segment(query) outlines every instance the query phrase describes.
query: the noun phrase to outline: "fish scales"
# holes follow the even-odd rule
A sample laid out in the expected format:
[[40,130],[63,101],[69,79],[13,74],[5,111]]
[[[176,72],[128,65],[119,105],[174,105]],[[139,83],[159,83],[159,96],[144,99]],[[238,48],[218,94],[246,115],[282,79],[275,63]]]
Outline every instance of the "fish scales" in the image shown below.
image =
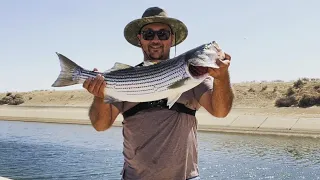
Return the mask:
[[144,84],[153,85],[173,77],[174,75],[179,73],[179,68],[173,65],[174,66],[169,66],[173,68],[158,67],[160,68],[158,69],[163,68],[162,71],[158,71],[158,73],[155,72],[150,74],[142,72],[141,73],[138,69],[136,73],[140,75],[143,75],[138,77],[134,75],[130,77],[126,78],[121,78],[121,76],[112,76],[118,78],[113,78],[109,77],[109,74],[105,74],[104,76],[106,79],[107,84],[111,85],[116,84],[118,84],[118,86],[122,86],[135,87]]
[[149,76],[145,75],[147,76],[144,78],[135,78],[137,79],[132,78],[128,79],[124,79],[112,81],[109,82],[107,78],[106,82],[110,85],[117,84],[120,86],[141,86],[144,84],[151,84],[161,82],[170,78],[174,77],[179,76],[179,71],[176,69],[170,72],[166,72],[166,71],[161,74],[160,74],[156,76],[153,79],[149,78],[145,78]]
[[175,72],[175,70],[171,70],[173,71],[164,71],[163,73],[159,74],[148,74],[151,76],[147,76],[149,75],[147,74],[144,75],[139,78],[132,77],[128,78],[115,79],[106,77],[105,76],[106,82],[126,83],[133,84],[140,82],[144,82],[143,83],[156,80],[159,80],[164,77],[168,76],[172,76]]
[[154,91],[166,90],[160,88],[165,87],[171,85],[177,78],[182,79],[178,76],[172,76],[163,79],[159,81],[153,81],[149,83],[141,83],[141,85],[137,84],[129,86],[129,85],[120,85],[113,87],[113,85],[106,85],[108,86],[107,89],[115,89],[119,92],[131,92],[129,91],[138,92],[149,91],[156,92]]
[[[138,95],[140,91],[141,92],[145,92],[145,91],[149,92],[162,91],[167,90],[167,87],[178,80],[182,79],[183,77],[183,73],[181,70],[177,69],[172,74],[172,76],[165,76],[159,80],[155,80],[148,82],[150,83],[140,82],[135,84],[129,85],[124,83],[124,84],[117,86],[114,87],[119,92],[136,92]],[[109,89],[113,87],[114,86],[111,85]]]
[[[159,73],[163,73],[163,71],[170,71],[176,68],[175,64],[180,62],[173,61],[175,62],[169,63],[167,63],[163,62],[158,65],[160,66],[153,67],[153,66],[149,66],[134,68],[126,69],[110,72],[106,74],[105,73],[105,77],[112,79],[132,78],[136,78],[145,77],[146,74],[151,75],[155,75]],[[150,69],[148,68],[150,67]],[[149,77],[151,77],[150,75]]]

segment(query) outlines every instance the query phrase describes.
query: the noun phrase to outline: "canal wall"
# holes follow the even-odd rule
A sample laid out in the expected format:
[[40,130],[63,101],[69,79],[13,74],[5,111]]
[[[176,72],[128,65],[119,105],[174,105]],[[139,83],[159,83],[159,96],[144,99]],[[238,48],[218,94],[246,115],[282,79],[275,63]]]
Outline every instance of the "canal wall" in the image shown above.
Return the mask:
[[[200,111],[196,114],[198,121],[198,130],[201,131],[218,132],[241,133],[261,134],[278,135],[306,136],[313,137],[320,137],[320,116],[316,115],[312,116],[282,115],[278,114],[268,115],[261,115],[257,114],[251,115],[246,115],[245,113],[231,112],[226,118],[217,118],[210,115],[204,111]],[[79,124],[91,125],[90,121],[88,118],[88,107],[72,107],[74,108],[66,107],[19,107],[1,106],[0,111],[0,120],[22,121],[37,122],[56,123]],[[118,116],[113,126],[122,126],[122,116]]]

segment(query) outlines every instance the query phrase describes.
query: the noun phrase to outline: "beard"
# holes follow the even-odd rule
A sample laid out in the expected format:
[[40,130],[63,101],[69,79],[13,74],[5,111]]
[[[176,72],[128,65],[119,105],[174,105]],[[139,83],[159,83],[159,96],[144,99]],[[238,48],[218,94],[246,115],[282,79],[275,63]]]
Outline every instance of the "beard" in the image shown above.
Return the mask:
[[148,52],[150,60],[161,60],[167,57],[164,57],[164,46],[159,43],[153,43],[149,45],[148,48]]

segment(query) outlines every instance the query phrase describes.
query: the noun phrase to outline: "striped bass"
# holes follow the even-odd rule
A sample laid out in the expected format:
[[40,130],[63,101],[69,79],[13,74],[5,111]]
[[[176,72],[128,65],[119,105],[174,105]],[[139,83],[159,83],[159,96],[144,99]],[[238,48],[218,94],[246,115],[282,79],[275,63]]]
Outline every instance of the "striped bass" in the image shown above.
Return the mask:
[[199,46],[171,59],[161,61],[158,63],[147,66],[138,66],[134,67],[129,65],[116,62],[112,68],[104,72],[91,71],[83,68],[61,54],[55,53],[59,56],[61,70],[59,75],[55,82],[52,85],[52,87],[60,87],[83,83],[88,77],[96,77],[99,73],[103,76],[106,83],[104,103],[108,103],[124,101],[135,102],[142,102],[153,101],[167,98],[167,105],[171,108],[174,103],[178,100],[182,93],[200,84],[203,80],[209,76],[208,72],[208,68],[220,68],[215,61],[224,59],[224,54],[215,41]]

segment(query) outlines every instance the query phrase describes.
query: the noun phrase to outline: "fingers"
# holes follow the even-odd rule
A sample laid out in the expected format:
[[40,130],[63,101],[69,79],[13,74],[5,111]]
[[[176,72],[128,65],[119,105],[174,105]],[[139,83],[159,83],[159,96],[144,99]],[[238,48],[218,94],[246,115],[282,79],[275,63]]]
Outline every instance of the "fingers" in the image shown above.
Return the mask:
[[230,66],[231,56],[229,54],[225,53],[225,58],[223,60],[219,59],[216,59],[216,64],[220,67],[217,69],[213,68],[209,68],[208,73],[213,77],[218,79],[223,78],[228,71],[228,67]]
[[102,77],[99,73],[99,76],[98,74],[95,80],[96,80],[96,83],[92,93],[96,95],[96,96],[100,96],[101,94],[101,89],[104,89],[102,88],[101,87],[104,82],[104,80],[103,75]]
[[222,65],[220,66],[224,67],[228,67],[230,64],[230,60],[223,60],[222,63]]
[[218,69],[210,68],[208,70],[209,75],[211,75],[213,77],[217,77],[219,74],[219,70]]
[[[83,88],[88,89],[86,90],[95,96],[97,96],[103,98],[104,96],[104,88],[106,85],[104,81],[104,77],[102,75],[98,74],[95,79],[91,77],[87,79],[86,79],[84,83],[83,84]],[[98,71],[95,67],[93,71]]]
[[106,86],[106,83],[104,82],[104,78],[103,81],[100,86],[98,93],[99,97],[104,98],[105,95],[104,90]]
[[225,53],[225,59],[223,60],[227,60],[231,61],[231,56],[227,53]]
[[222,63],[223,62],[219,59],[216,59],[216,64],[220,67]]
[[83,88],[88,89],[88,87],[91,81],[91,78],[88,78],[88,80],[87,78],[83,84]]
[[[92,80],[92,78],[88,78],[88,80],[87,78],[83,84],[83,88],[87,89],[87,91]],[[96,68],[94,68],[93,71],[98,71],[98,69]]]
[[94,90],[98,80],[98,78],[92,78],[92,79],[88,87],[88,91],[93,94],[94,92]]
[[230,65],[231,57],[231,56],[227,54],[226,53],[225,58],[224,60],[217,59],[216,62],[216,63],[220,68],[223,67],[228,67]]
[[230,60],[222,60],[218,59],[217,58],[216,63],[219,67],[225,67],[229,66],[230,62]]
[[222,59],[217,59],[216,62],[219,67],[224,67],[229,65],[231,60],[231,57],[228,53],[224,52],[225,58],[221,60]]

